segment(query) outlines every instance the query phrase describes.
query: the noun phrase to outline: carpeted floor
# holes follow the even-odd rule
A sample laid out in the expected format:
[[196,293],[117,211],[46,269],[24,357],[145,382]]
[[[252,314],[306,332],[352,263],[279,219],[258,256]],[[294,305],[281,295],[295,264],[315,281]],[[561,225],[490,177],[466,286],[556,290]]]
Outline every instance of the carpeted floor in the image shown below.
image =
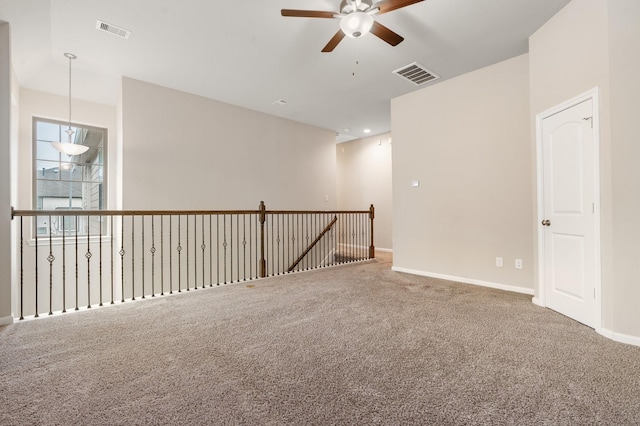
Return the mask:
[[223,425],[380,424],[640,424],[640,348],[614,342],[561,315],[533,305],[529,296],[392,272],[389,254],[373,261],[202,290],[74,314],[66,314],[0,328],[0,425],[54,425],[219,424]]

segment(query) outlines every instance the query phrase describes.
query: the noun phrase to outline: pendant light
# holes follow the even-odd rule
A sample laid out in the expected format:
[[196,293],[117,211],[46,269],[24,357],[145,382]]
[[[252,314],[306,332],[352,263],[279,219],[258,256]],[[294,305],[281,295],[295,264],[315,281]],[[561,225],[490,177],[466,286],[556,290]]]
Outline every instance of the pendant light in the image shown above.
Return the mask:
[[76,55],[69,53],[64,53],[64,56],[68,58],[69,62],[69,83],[68,87],[69,97],[69,110],[68,129],[65,131],[68,135],[68,142],[51,142],[54,148],[63,154],[70,156],[80,155],[86,152],[89,148],[88,146],[72,142],[72,138],[75,131],[71,127],[71,64],[72,60],[76,59]]

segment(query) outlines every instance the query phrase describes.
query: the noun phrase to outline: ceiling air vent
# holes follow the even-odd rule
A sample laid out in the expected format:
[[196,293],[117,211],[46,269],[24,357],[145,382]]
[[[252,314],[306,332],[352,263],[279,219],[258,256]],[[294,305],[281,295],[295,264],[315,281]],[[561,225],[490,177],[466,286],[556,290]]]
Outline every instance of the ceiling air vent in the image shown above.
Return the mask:
[[410,81],[416,85],[420,85],[425,84],[439,78],[440,77],[420,64],[416,62],[413,63],[393,71],[396,74]]
[[126,39],[128,39],[132,31],[127,30],[105,22],[97,20],[96,29],[107,32],[116,36]]

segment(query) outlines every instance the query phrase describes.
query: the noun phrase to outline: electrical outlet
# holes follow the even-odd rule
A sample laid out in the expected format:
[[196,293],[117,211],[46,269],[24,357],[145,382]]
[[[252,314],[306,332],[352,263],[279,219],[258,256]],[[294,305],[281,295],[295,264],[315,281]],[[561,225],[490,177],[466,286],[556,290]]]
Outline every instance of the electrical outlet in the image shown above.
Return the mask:
[[522,259],[515,259],[515,268],[518,269],[522,269],[523,267],[523,263]]
[[503,267],[503,258],[501,257],[496,257],[496,267]]

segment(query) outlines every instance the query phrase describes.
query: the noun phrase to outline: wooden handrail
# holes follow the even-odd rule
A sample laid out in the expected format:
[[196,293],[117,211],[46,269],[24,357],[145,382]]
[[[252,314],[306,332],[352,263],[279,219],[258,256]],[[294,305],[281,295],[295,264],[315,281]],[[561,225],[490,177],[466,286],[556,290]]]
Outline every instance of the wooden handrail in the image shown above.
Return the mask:
[[288,272],[292,272],[295,268],[303,259],[313,248],[321,239],[333,226],[337,221],[337,216],[334,216],[333,220],[329,223],[319,235],[291,266],[289,267]]

